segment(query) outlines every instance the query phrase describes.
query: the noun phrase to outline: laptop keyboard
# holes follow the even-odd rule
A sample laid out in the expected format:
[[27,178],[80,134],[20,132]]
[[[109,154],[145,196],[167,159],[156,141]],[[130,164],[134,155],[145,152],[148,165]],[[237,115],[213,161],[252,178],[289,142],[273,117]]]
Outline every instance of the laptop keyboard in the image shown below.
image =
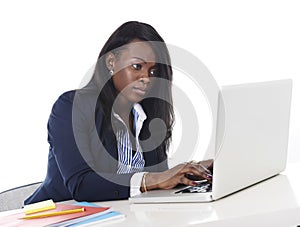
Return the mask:
[[175,192],[175,194],[182,193],[204,193],[211,192],[212,190],[212,186],[211,182],[205,181],[200,181],[202,182],[198,182],[196,186],[189,186],[179,190]]

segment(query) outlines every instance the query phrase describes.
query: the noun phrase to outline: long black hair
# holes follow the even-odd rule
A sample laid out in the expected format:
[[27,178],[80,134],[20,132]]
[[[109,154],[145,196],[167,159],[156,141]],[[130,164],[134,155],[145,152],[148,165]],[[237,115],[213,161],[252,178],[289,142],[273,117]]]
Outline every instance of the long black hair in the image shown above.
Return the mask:
[[[154,97],[161,97],[159,98],[146,98],[140,102],[147,116],[144,127],[146,129],[141,132],[141,139],[147,139],[150,135],[149,124],[153,118],[160,118],[165,123],[166,131],[164,129],[164,139],[159,146],[166,152],[170,144],[174,119],[174,113],[173,108],[171,87],[172,77],[172,70],[169,52],[163,39],[151,25],[135,21],[130,21],[121,25],[109,38],[103,47],[98,57],[98,58],[93,76],[87,87],[91,85],[98,87],[101,91],[98,99],[100,102],[105,115],[108,121],[110,121],[112,106],[117,96],[117,92],[115,88],[110,74],[106,64],[106,54],[112,52],[113,54],[115,50],[129,43],[134,40],[148,41],[156,55],[156,65],[158,69],[157,77],[169,81],[169,83],[155,83],[151,89]],[[156,132],[158,136],[162,132]]]

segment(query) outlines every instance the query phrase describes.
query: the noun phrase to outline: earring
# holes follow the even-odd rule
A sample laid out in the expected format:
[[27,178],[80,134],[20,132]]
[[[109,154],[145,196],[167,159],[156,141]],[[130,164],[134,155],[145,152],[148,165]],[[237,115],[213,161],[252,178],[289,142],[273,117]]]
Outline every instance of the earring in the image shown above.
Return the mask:
[[114,73],[113,69],[110,69],[109,72],[110,75],[112,76]]

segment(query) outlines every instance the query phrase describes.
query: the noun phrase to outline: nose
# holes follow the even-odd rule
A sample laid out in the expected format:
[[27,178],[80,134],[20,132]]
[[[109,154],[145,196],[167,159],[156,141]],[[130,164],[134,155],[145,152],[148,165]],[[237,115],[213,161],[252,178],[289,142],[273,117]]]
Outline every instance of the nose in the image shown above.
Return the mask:
[[138,81],[139,81],[144,84],[149,84],[150,82],[149,74],[148,74],[147,70],[143,70],[143,72],[142,70],[138,79]]
[[138,81],[142,83],[143,85],[147,85],[151,82],[150,81],[149,77],[141,77]]

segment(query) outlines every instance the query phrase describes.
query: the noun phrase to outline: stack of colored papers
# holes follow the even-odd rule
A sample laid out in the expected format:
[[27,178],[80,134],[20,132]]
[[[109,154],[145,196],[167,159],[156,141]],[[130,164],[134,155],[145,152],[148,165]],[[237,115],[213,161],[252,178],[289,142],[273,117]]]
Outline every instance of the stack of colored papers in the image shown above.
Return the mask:
[[[58,227],[69,226],[82,226],[113,220],[120,219],[124,219],[125,215],[119,212],[114,211],[109,207],[100,207],[96,205],[91,203],[84,202],[72,205],[57,203],[59,204],[55,204],[55,208],[50,208],[46,209],[40,208],[44,211],[35,211],[33,212],[29,211],[30,214],[25,214],[31,209],[25,208],[22,212],[6,216],[0,218],[0,226],[14,227],[18,226],[29,226],[33,227],[38,226]],[[41,207],[41,204],[37,205]]]

